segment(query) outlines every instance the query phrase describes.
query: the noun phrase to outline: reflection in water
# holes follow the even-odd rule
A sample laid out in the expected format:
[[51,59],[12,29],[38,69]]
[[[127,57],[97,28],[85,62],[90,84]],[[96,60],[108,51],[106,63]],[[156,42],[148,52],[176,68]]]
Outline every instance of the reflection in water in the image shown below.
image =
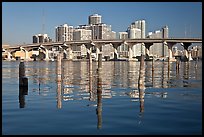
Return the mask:
[[26,87],[19,86],[19,108],[24,108],[25,106],[25,95],[28,95],[28,88]]
[[92,62],[93,61],[89,62],[89,95],[90,93],[89,100],[91,101],[95,101],[95,96],[93,88],[92,84],[93,86],[93,78],[92,74],[93,76],[92,72],[93,74],[92,67]]
[[[75,61],[63,61],[62,67],[61,69],[57,68],[57,62],[48,62],[38,61],[34,62],[28,62],[27,67],[27,75],[31,78],[29,78],[33,84],[33,89],[30,91],[37,91],[42,92],[43,96],[46,90],[45,83],[49,84],[47,87],[49,88],[53,86],[52,83],[57,84],[57,89],[55,90],[57,99],[57,108],[62,108],[62,101],[73,100],[84,100],[86,99],[93,102],[97,100],[97,104],[101,99],[97,97],[106,98],[111,98],[114,96],[124,96],[128,95],[138,101],[140,101],[140,112],[144,112],[144,99],[140,98],[145,94],[149,96],[163,97],[163,98],[167,97],[167,92],[161,92],[156,89],[163,88],[161,89],[170,88],[192,86],[192,82],[188,79],[202,80],[202,66],[201,68],[202,62],[181,62],[179,70],[176,69],[176,62],[163,62],[157,61],[153,62],[154,66],[152,66],[152,62],[145,62],[145,70],[143,84],[139,85],[138,81],[139,79],[140,62],[136,62],[116,61],[117,62],[110,61],[102,63],[103,67],[101,75],[101,79],[103,83],[103,90],[98,96],[98,87],[97,87],[99,80],[95,77],[98,75],[96,70],[97,66],[97,62],[92,62],[92,65],[90,67],[90,63],[82,61],[83,62]],[[23,92],[19,92],[19,102],[21,107],[25,106],[25,98]],[[142,88],[151,88],[153,87],[156,91],[147,92]],[[100,108],[99,104],[96,105]],[[57,83],[55,80],[56,77]],[[89,104],[90,102],[86,103]]]
[[189,62],[184,62],[183,73],[183,77],[184,81],[183,79],[183,85],[184,87],[188,87],[188,81],[187,81],[189,77]]
[[140,68],[139,75],[138,84],[139,94],[140,108],[140,113],[139,115],[141,118],[144,111],[144,100],[145,88],[144,84],[145,76],[145,66],[144,59],[144,55],[141,55]]
[[195,70],[195,79],[198,80],[198,75],[197,77],[198,73],[198,61],[196,59],[194,68]]
[[152,78],[151,79],[152,75],[152,62],[148,61],[146,61],[145,64],[145,73],[143,77],[145,78],[145,79],[144,83],[145,87],[153,87]]
[[57,108],[61,109],[62,107],[62,101],[61,88],[61,82],[57,82]]
[[62,64],[61,59],[61,55],[58,55],[57,57],[56,70],[57,76],[56,74],[57,78],[56,76],[57,88],[57,108],[60,109],[62,108],[62,101],[61,103],[62,97],[61,93],[62,91],[61,85],[62,79],[62,75],[61,77],[62,71],[62,67],[61,62]]
[[101,73],[102,72],[98,71],[97,86],[97,107],[96,112],[98,121],[97,126],[97,127],[99,130],[102,126],[102,80]]

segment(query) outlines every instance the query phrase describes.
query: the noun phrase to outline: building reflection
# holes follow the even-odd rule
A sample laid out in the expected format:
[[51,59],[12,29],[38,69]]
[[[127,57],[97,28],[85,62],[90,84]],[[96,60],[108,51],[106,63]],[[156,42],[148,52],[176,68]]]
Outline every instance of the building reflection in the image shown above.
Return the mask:
[[137,62],[129,61],[128,64],[128,86],[134,89],[137,89],[138,85],[137,80],[138,82],[138,78],[139,66],[140,65],[139,62]]
[[187,81],[189,78],[189,62],[184,62],[183,66],[184,64],[183,71],[183,80],[184,78],[183,83],[183,87],[188,87],[188,81]]
[[148,87],[153,87],[152,78],[152,62],[148,61],[146,61],[145,64],[145,74],[144,78],[145,76],[145,80],[144,83],[145,81],[145,86]]

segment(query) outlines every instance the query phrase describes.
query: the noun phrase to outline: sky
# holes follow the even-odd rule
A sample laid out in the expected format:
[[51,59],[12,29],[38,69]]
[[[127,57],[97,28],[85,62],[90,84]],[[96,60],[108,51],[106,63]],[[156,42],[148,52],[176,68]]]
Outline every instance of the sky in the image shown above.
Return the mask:
[[[146,34],[151,31],[161,30],[163,26],[167,25],[169,29],[169,38],[182,38],[187,37],[198,38],[202,38],[202,2],[2,2],[2,44],[7,44],[12,45],[27,44],[32,43],[32,36],[43,32],[47,34],[51,39],[55,40],[55,27],[66,23],[69,25],[76,27],[81,24],[88,24],[88,16],[96,13],[102,16],[102,23],[104,23],[112,26],[112,30],[117,33],[122,31],[126,31],[128,26],[134,21],[144,19],[146,22]],[[43,23],[44,25],[44,32],[43,29]]]

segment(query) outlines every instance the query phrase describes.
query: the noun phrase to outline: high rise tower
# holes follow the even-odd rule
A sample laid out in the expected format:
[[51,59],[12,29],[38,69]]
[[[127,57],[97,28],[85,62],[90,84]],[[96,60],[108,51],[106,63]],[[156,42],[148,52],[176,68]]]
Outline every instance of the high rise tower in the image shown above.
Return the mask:
[[69,41],[73,40],[73,26],[69,26],[66,24],[61,25],[56,27],[56,42],[60,42]]
[[90,15],[89,18],[89,25],[91,25],[100,24],[101,22],[101,20],[102,16],[97,14],[92,14],[94,15]]

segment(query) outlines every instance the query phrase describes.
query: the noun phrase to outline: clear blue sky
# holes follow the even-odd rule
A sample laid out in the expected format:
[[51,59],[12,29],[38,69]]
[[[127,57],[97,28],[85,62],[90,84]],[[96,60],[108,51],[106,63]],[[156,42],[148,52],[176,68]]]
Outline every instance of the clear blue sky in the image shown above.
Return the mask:
[[[8,44],[13,45],[27,43],[32,43],[32,36],[42,32],[43,21],[45,25],[45,32],[55,41],[55,27],[60,25],[66,23],[75,27],[81,24],[88,24],[88,16],[95,13],[102,15],[102,22],[112,26],[112,30],[118,32],[122,31],[126,31],[128,26],[133,22],[137,20],[144,19],[146,20],[146,28],[147,32],[161,29],[163,26],[168,25],[169,29],[169,37],[184,37],[186,32],[186,37],[202,37],[202,2],[2,2],[2,44]],[[44,22],[43,19],[43,9],[44,11]]]

